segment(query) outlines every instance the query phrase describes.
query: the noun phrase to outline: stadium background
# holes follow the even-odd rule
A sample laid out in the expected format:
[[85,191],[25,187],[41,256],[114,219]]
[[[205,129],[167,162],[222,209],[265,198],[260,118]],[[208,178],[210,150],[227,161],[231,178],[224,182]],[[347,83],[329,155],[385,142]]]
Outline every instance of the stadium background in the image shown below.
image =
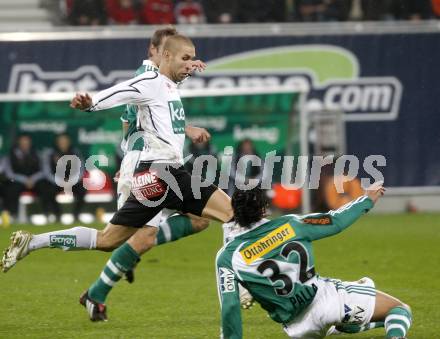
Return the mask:
[[[439,193],[440,177],[439,173],[440,161],[435,150],[440,149],[437,127],[440,121],[437,111],[439,104],[437,81],[440,75],[436,64],[440,54],[438,27],[432,24],[392,27],[382,24],[363,25],[360,31],[356,25],[338,27],[319,24],[309,31],[298,25],[278,25],[278,31],[269,25],[257,26],[247,30],[231,27],[209,28],[198,30],[186,28],[196,43],[198,56],[212,66],[205,74],[193,76],[182,88],[217,88],[259,85],[267,86],[270,77],[281,84],[287,84],[292,77],[302,77],[311,88],[307,100],[323,102],[330,89],[340,83],[346,90],[344,99],[334,95],[336,101],[345,100],[345,104],[336,103],[336,108],[344,112],[346,123],[346,152],[362,159],[371,154],[381,154],[387,158],[387,166],[382,168],[387,186],[400,188],[399,193]],[[117,81],[129,78],[146,55],[146,39],[153,29],[132,29],[97,32],[62,32],[28,33],[24,36],[5,33],[1,35],[0,92],[25,94],[67,91],[102,89]],[[17,131],[42,132],[46,137],[37,139],[42,147],[51,143],[51,133],[62,130],[69,131],[73,139],[84,145],[88,136],[96,142],[86,148],[86,155],[104,150],[111,159],[114,153],[110,151],[119,141],[119,121],[113,117],[98,115],[88,116],[82,129],[83,139],[79,135],[78,115],[63,104],[45,105],[41,103],[30,102],[17,104],[2,103],[0,153],[4,154],[8,149]],[[244,131],[255,125],[251,116],[245,114],[239,121],[230,121],[235,111],[207,112],[222,118],[221,123],[198,119],[204,114],[187,109],[187,117],[203,124],[216,134],[225,133],[230,136],[230,144],[235,145],[238,141],[232,132],[237,125]],[[262,154],[285,141],[285,125],[277,123],[277,141],[266,140],[263,122],[255,140]],[[376,105],[371,101],[368,105],[368,85],[371,91],[384,89],[390,92],[380,94]],[[64,120],[64,124],[53,124]],[[110,159],[110,171],[113,163]]]
[[[371,154],[385,154],[388,163],[383,172],[392,197],[382,203],[386,211],[402,211],[409,200],[421,211],[439,209],[440,177],[439,96],[438,89],[440,49],[438,24],[429,23],[389,26],[375,23],[338,25],[267,25],[178,28],[194,38],[201,59],[218,66],[217,72],[206,72],[204,83],[215,83],[215,78],[228,76],[237,85],[239,75],[275,76],[281,81],[294,74],[310,80],[311,90],[308,98],[322,100],[329,86],[336,84],[363,86],[368,78],[390,83],[397,106],[368,111],[355,106],[346,119],[346,152],[362,158]],[[213,264],[215,253],[221,242],[219,224],[213,224],[206,233],[157,249],[142,261],[136,286],[120,285],[113,297],[112,322],[98,327],[88,323],[75,301],[82,289],[95,277],[107,255],[95,253],[57,253],[47,250],[32,255],[7,275],[0,277],[1,323],[0,336],[7,338],[87,337],[96,336],[120,338],[213,338],[217,336],[218,316]],[[50,96],[51,89],[75,91],[85,76],[98,89],[106,87],[114,81],[128,78],[145,57],[147,40],[153,29],[137,28],[107,30],[27,33],[0,33],[0,108],[0,153],[4,154],[18,131],[35,133],[34,141],[43,147],[51,143],[56,121],[66,122],[65,128],[88,154],[107,152],[113,154],[120,134],[119,109],[108,115],[83,116],[68,109],[66,101],[29,101],[28,93],[39,92]],[[371,276],[380,288],[397,296],[411,305],[415,314],[412,338],[433,338],[437,336],[440,298],[437,286],[440,254],[438,249],[440,218],[438,214],[369,215],[346,234],[317,243],[317,272],[351,281],[365,275]],[[218,59],[240,53],[278,47],[301,47],[310,53],[310,45],[343,49],[349,57],[338,59],[315,58],[312,64],[293,64],[274,56],[255,61],[222,65]],[[279,328],[267,320],[263,312],[258,308],[245,315],[246,338],[284,338]],[[0,231],[0,246],[6,246],[9,232],[18,227],[37,232],[62,227],[58,224],[37,229],[26,225]],[[84,143],[79,139],[81,127],[104,142]],[[221,131],[235,144],[232,124]],[[252,117],[243,116],[243,120],[234,123],[253,128]],[[262,134],[257,146],[263,149],[273,147]],[[382,337],[378,330],[355,337],[363,338]],[[121,71],[107,82],[101,80],[114,71]],[[93,71],[75,71],[86,65],[93,65]],[[275,145],[285,142],[282,132]]]

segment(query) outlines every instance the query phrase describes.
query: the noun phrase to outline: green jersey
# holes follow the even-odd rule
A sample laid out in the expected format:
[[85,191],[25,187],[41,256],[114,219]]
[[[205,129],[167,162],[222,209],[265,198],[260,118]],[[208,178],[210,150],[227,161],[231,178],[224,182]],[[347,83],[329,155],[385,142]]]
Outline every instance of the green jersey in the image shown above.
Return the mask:
[[[127,105],[124,113],[120,116],[121,121],[128,123],[129,125],[127,132],[124,136],[124,139],[121,146],[125,154],[128,151],[125,148],[126,142],[130,136],[138,131],[137,116],[138,110],[138,106],[131,104]],[[135,71],[135,77],[148,71],[158,71],[158,67],[150,60],[144,60],[142,65]],[[139,138],[133,146],[132,150],[143,150],[144,146],[143,138]]]
[[366,196],[362,196],[337,210],[326,213],[317,213],[300,216],[296,215],[287,215],[271,220],[264,219],[254,225],[249,229],[244,229],[218,252],[216,262],[218,289],[221,305],[222,330],[224,338],[233,339],[242,338],[242,331],[238,283],[244,286],[268,313],[274,321],[285,324],[291,321],[313,301],[318,288],[314,283],[315,279],[314,258],[312,247],[312,241],[331,236],[340,232],[352,224],[362,215],[374,206],[372,200]]

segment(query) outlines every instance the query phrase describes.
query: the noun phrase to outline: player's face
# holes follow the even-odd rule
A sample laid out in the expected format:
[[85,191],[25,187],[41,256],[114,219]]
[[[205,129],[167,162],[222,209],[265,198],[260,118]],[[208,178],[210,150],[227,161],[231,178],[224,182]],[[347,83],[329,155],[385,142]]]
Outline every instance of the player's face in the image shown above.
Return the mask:
[[66,136],[62,135],[57,138],[56,143],[57,147],[63,152],[66,152],[70,147],[70,139]]
[[193,70],[193,60],[195,56],[195,50],[194,46],[186,45],[186,44],[181,46],[181,47],[172,58],[171,68],[171,72],[172,80],[176,82],[181,82],[191,74]]
[[21,136],[18,141],[18,146],[22,151],[27,152],[31,149],[32,145],[32,140],[27,136]]

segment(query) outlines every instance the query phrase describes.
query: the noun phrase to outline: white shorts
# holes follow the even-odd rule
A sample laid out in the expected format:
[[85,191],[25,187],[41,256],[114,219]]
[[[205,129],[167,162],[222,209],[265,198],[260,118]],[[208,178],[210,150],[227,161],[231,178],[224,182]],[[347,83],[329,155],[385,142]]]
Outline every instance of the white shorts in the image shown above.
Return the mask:
[[376,295],[375,284],[371,279],[366,277],[354,282],[344,282],[334,279],[328,279],[317,277],[314,282],[318,287],[318,291],[313,302],[299,315],[291,322],[284,326],[284,330],[290,338],[300,338],[307,339],[324,338],[328,330],[332,325],[343,324],[353,324],[364,325],[370,322],[374,312]]

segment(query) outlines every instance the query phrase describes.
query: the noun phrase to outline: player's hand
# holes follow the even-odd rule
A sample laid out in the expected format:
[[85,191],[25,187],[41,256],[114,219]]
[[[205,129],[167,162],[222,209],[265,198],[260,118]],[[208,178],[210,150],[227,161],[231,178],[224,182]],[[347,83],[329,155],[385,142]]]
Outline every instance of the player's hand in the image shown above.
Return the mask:
[[75,97],[71,100],[70,107],[77,109],[84,110],[85,110],[91,107],[93,103],[92,99],[88,93],[83,94],[77,93],[76,93]]
[[203,143],[209,141],[211,137],[210,133],[206,130],[207,129],[191,126],[186,126],[185,131],[186,136],[190,138],[193,143]]
[[365,190],[365,194],[374,202],[372,203],[376,203],[379,198],[384,195],[384,194],[386,190],[383,186],[383,181],[379,181],[373,184]]
[[200,60],[196,60],[192,62],[192,69],[193,73],[195,71],[201,72],[205,70],[207,66],[205,63]]

